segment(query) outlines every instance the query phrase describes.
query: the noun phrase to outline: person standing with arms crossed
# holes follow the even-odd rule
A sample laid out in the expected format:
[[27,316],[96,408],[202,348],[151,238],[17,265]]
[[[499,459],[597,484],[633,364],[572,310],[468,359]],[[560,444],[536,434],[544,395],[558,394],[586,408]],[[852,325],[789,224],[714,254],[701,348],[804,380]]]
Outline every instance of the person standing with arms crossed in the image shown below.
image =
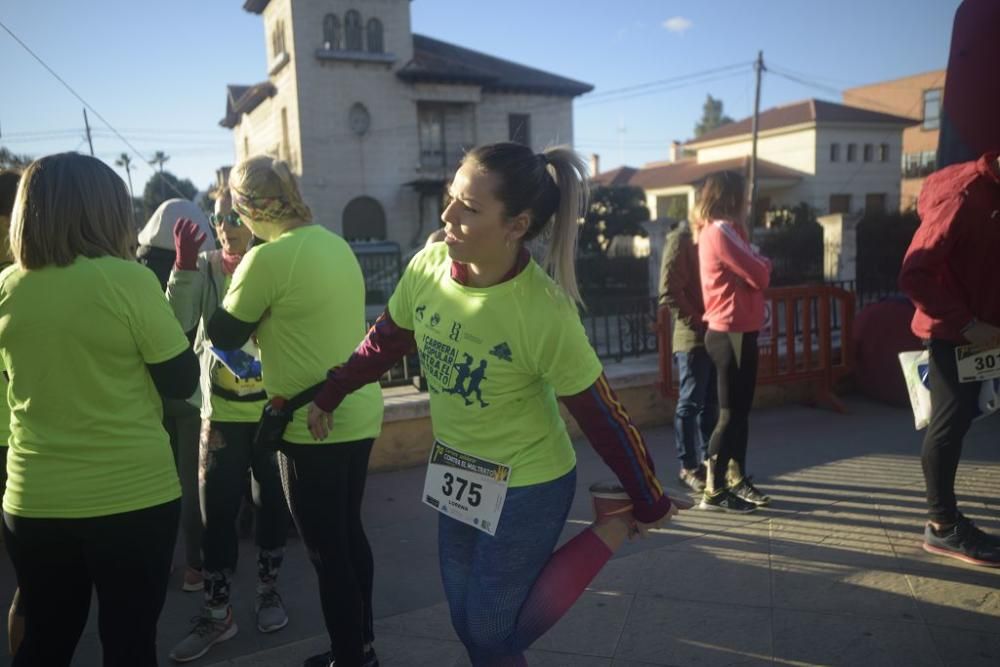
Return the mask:
[[698,246],[702,292],[706,310],[704,319],[708,326],[704,342],[716,368],[720,411],[718,422],[710,440],[706,488],[700,505],[701,509],[741,513],[747,513],[770,503],[770,498],[755,487],[746,472],[746,461],[749,438],[749,418],[755,394],[759,354],[757,342],[759,331],[764,321],[764,292],[770,281],[771,263],[750,245],[745,222],[746,198],[745,178],[734,172],[719,172],[708,177],[703,187],[697,212]]
[[988,348],[1000,348],[1000,285],[996,278],[996,263],[1000,253],[1000,164],[997,152],[989,152],[977,160],[949,166],[928,177],[919,196],[918,209],[922,221],[904,258],[898,284],[917,309],[912,322],[913,333],[924,341],[929,353],[929,376],[931,416],[922,447],[922,465],[926,484],[929,520],[926,525],[923,546],[926,551],[981,566],[1000,567],[1000,538],[984,533],[957,509],[955,481],[965,436],[978,409],[980,382],[961,383],[957,372],[956,347],[971,344]]
[[672,344],[673,356],[679,372],[679,388],[674,421],[675,440],[681,467],[678,479],[694,492],[701,493],[705,490],[706,470],[703,464],[708,459],[707,447],[718,420],[718,393],[715,367],[705,348],[704,337],[706,328],[703,318],[705,310],[701,288],[698,253],[689,221],[681,221],[667,234],[660,275],[660,305],[670,308],[672,325]]
[[[551,148],[538,154],[522,144],[501,143],[479,147],[466,155],[450,187],[451,201],[443,213],[445,241],[427,246],[411,260],[385,311],[348,363],[330,372],[325,386],[308,410],[312,436],[322,438],[337,425],[353,391],[378,377],[416,346],[429,386],[434,440],[424,502],[450,511],[439,516],[439,551],[441,574],[454,627],[474,666],[525,665],[524,651],[561,618],[626,538],[662,524],[678,510],[659,485],[643,438],[610,387],[580,321],[574,265],[578,221],[586,202],[585,165],[569,148]],[[590,441],[622,483],[593,486],[596,522],[553,553],[569,511],[576,484],[576,456],[558,408],[557,397],[567,406]],[[555,280],[531,258],[525,243],[545,232],[551,232],[547,263]]]

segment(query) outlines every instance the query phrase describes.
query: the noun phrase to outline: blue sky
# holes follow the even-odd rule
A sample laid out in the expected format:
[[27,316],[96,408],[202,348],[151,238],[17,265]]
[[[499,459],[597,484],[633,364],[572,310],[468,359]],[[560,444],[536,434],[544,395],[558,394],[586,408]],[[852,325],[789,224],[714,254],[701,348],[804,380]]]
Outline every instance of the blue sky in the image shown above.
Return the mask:
[[[960,0],[756,0],[492,0],[415,0],[411,6],[414,31],[591,83],[598,98],[577,98],[575,121],[576,146],[582,153],[600,152],[605,170],[623,162],[634,165],[666,158],[671,139],[689,139],[707,93],[723,99],[726,113],[738,119],[752,112],[753,77],[749,64],[761,48],[767,65],[793,71],[821,88],[812,88],[765,73],[761,108],[811,97],[837,99],[836,90],[945,67],[953,15]],[[122,0],[83,3],[78,0],[8,0],[0,5],[0,19],[145,155],[161,149],[171,156],[166,168],[204,188],[212,181],[215,167],[233,162],[230,133],[216,124],[223,115],[226,83],[250,83],[265,80],[265,43],[261,18],[242,11],[242,0],[175,0],[170,3]],[[35,156],[65,150],[86,151],[81,104],[0,29],[0,145]],[[598,97],[604,91],[707,71],[743,62],[742,69],[647,90],[628,99]],[[126,148],[97,118],[91,117],[96,155],[110,162]],[[143,164],[134,175],[137,191],[153,171]]]

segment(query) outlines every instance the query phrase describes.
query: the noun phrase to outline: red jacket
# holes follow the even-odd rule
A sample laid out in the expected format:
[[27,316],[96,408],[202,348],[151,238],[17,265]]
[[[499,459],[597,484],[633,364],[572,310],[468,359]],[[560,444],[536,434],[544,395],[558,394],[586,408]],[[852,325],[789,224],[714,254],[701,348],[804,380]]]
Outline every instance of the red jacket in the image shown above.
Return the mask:
[[929,176],[919,196],[918,210],[922,223],[915,235],[904,259],[899,280],[900,287],[909,297],[917,309],[911,324],[914,334],[923,339],[940,339],[958,343],[967,342],[960,332],[974,319],[1000,327],[1000,175],[997,170],[997,153],[988,153],[978,160],[950,166]]

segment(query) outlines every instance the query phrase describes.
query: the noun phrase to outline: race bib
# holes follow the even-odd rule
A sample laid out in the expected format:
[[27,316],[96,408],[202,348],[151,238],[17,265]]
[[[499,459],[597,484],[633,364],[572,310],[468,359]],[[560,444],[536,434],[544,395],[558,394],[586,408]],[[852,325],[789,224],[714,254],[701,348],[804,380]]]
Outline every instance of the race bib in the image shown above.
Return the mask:
[[990,349],[968,345],[956,348],[956,358],[958,370],[959,381],[963,383],[976,382],[1000,378],[1000,348],[994,348]]
[[467,454],[436,440],[432,448],[427,468],[423,498],[425,504],[454,519],[472,526],[490,535],[495,535],[505,501],[511,470],[509,466]]
[[250,341],[239,350],[222,350],[213,346],[209,348],[216,360],[212,370],[212,384],[217,387],[240,396],[250,396],[264,392],[261,363],[257,355],[257,347]]

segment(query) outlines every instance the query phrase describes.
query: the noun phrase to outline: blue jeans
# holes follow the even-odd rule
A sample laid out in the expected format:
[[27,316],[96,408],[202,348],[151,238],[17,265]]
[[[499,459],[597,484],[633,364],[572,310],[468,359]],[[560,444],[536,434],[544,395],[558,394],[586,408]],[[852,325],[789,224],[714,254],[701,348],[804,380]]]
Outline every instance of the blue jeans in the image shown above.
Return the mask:
[[718,420],[719,409],[718,404],[717,375],[712,360],[704,347],[699,346],[688,352],[678,352],[673,354],[679,370],[679,390],[674,422],[675,440],[679,459],[683,468],[689,470],[696,469],[707,456],[707,447]]
[[492,536],[443,514],[439,516],[439,556],[442,580],[454,629],[465,646],[474,667],[491,665],[520,664],[519,657],[544,629],[531,627],[519,622],[524,604],[539,574],[551,557],[566,520],[575,491],[576,469],[561,477],[546,483],[509,489],[496,534]]

